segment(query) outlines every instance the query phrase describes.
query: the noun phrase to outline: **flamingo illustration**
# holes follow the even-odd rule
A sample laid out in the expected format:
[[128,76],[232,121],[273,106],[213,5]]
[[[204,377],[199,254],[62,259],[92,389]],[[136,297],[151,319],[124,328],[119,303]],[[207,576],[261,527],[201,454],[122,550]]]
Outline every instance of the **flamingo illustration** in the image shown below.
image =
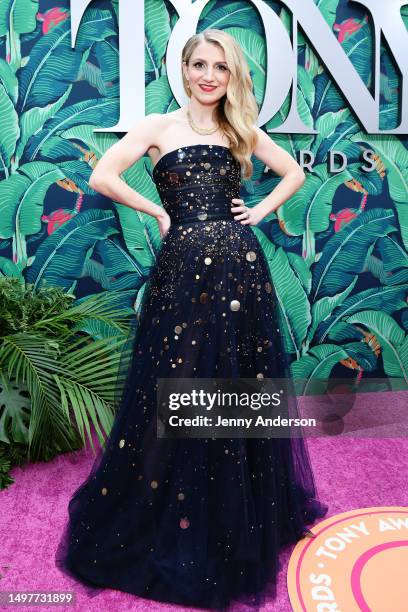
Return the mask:
[[367,203],[368,193],[361,184],[356,179],[352,179],[345,182],[345,185],[354,191],[362,193],[363,195],[360,206],[356,209],[354,208],[345,208],[336,213],[332,213],[328,216],[330,220],[334,221],[334,231],[337,232],[342,229],[343,226],[347,224],[353,219],[357,217],[365,208]]
[[[364,23],[357,20],[353,18],[349,18],[339,24],[340,23],[335,23],[333,27],[334,31],[338,32],[338,39],[341,44],[345,39],[363,27]],[[363,21],[368,22],[368,16],[366,15]]]
[[74,209],[72,210],[61,208],[54,211],[48,215],[42,215],[41,220],[48,224],[47,229],[48,235],[50,235],[56,230],[80,212],[82,205],[83,197],[83,193],[79,193],[76,204]]
[[48,10],[43,13],[38,12],[36,16],[38,20],[43,22],[42,29],[42,33],[45,34],[49,32],[54,27],[69,17],[69,12],[61,9],[60,7],[55,7]]

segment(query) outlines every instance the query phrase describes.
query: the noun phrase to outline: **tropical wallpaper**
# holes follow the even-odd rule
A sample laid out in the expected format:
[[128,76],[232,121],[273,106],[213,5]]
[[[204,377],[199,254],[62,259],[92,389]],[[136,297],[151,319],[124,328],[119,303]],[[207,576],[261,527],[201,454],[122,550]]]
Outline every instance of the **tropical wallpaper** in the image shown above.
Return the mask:
[[[60,0],[0,0],[0,276],[17,278],[36,287],[58,286],[77,301],[102,292],[116,297],[120,291],[122,307],[133,307],[136,314],[161,242],[155,219],[109,200],[88,187],[88,179],[99,158],[122,134],[94,133],[93,129],[115,125],[119,115],[118,48],[118,0],[95,1],[88,7],[81,24],[75,50],[70,47],[69,2]],[[253,228],[267,257],[278,296],[287,352],[292,355],[292,371],[298,378],[362,376],[400,378],[408,382],[408,316],[407,305],[408,269],[408,160],[407,139],[391,135],[367,135],[299,27],[297,102],[302,120],[320,133],[312,135],[272,134],[275,141],[295,157],[301,149],[311,149],[316,161],[299,193]],[[145,80],[146,112],[165,113],[179,108],[167,83],[165,55],[167,43],[178,16],[171,3],[164,0],[145,0]],[[256,99],[261,105],[264,93],[266,52],[263,25],[251,2],[211,0],[203,11],[198,30],[213,27],[224,29],[238,40],[250,65]],[[372,83],[373,28],[363,6],[343,0],[314,0],[368,88]],[[398,104],[402,81],[385,44],[381,49],[381,129],[392,129],[398,125]],[[241,196],[250,207],[272,191],[279,178],[254,158],[254,176],[243,183]],[[146,155],[123,174],[129,185],[160,205],[160,200],[153,181],[151,161]],[[350,163],[339,175],[327,172],[327,154],[332,147],[345,153]],[[376,171],[362,173],[360,155],[366,147],[375,151]],[[280,125],[288,112],[290,95],[278,114],[262,128],[267,132]],[[281,2],[268,2],[290,30],[291,16]],[[102,325],[93,327],[94,338],[102,338],[107,328]],[[407,7],[401,11],[408,25]]]

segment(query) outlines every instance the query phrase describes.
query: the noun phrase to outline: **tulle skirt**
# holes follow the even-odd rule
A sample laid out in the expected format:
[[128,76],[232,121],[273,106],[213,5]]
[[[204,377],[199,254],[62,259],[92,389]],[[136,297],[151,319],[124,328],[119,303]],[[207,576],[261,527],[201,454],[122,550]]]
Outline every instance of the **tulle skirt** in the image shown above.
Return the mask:
[[110,435],[95,460],[89,476],[74,493],[69,504],[69,516],[55,557],[58,567],[81,583],[91,596],[106,586],[154,600],[207,609],[225,610],[240,602],[255,609],[276,596],[276,574],[280,568],[279,551],[285,545],[313,535],[307,526],[326,514],[329,507],[318,499],[306,443],[302,437],[272,438],[157,438],[157,378],[268,378],[289,376],[289,358],[284,351],[278,313],[278,302],[264,254],[253,231],[231,219],[172,225],[161,246],[126,348],[131,358],[123,360],[118,410]]

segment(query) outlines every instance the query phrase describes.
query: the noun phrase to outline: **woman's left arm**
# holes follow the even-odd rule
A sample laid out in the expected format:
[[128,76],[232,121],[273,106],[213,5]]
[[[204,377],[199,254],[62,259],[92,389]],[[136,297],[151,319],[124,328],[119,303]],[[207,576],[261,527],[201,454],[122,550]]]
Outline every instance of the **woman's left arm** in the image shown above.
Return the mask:
[[305,174],[298,163],[293,159],[291,155],[278,145],[262,130],[259,127],[255,126],[258,136],[258,141],[253,153],[260,160],[277,174],[283,178],[269,195],[252,208],[252,212],[259,218],[259,221],[270,213],[275,211],[297,191],[303,184],[306,178]]

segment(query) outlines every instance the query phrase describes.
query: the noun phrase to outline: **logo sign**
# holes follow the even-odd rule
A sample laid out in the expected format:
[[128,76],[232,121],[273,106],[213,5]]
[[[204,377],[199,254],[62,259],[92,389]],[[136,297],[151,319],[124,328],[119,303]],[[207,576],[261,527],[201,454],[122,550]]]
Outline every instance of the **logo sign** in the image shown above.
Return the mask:
[[359,611],[364,612],[392,610],[396,612],[407,610],[408,588],[406,577],[406,569],[408,561],[408,509],[404,507],[385,506],[356,509],[329,517],[313,526],[314,537],[307,536],[298,542],[290,557],[287,574],[287,583],[290,602],[294,612],[344,612]]
[[[293,44],[280,18],[264,0],[243,0],[243,4],[250,2],[257,10],[262,21],[265,33],[267,58],[265,95],[259,115],[258,126],[264,125],[279,111],[292,86],[292,101],[290,111],[285,121],[271,132],[313,134],[318,133],[304,124],[299,116],[296,105],[297,79],[297,33],[299,24],[312,44],[334,80],[367,132],[371,134],[408,134],[408,90],[407,86],[408,68],[408,33],[401,16],[401,7],[407,5],[407,0],[352,0],[364,6],[371,14],[374,35],[373,78],[376,95],[372,96],[313,0],[281,0],[293,15]],[[145,100],[140,94],[145,85],[144,56],[145,33],[144,28],[144,1],[120,0],[119,13],[119,35],[120,119],[116,125],[99,131],[108,132],[128,131],[135,121],[145,117]],[[188,101],[182,85],[180,65],[181,51],[187,39],[195,33],[202,12],[210,0],[170,0],[179,17],[168,42],[166,64],[169,84],[179,107]],[[379,130],[380,74],[380,52],[381,35],[385,38],[401,73],[402,82],[401,121],[399,126],[391,130]],[[71,0],[71,45],[74,46],[82,17],[91,0]]]

